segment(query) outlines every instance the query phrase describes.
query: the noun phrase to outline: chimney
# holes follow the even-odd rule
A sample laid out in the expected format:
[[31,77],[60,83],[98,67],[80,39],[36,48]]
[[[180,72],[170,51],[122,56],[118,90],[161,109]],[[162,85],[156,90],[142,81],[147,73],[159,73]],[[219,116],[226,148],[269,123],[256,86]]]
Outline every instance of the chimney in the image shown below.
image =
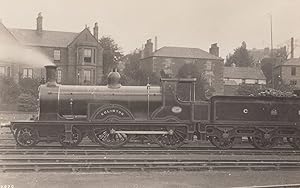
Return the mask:
[[211,44],[211,47],[209,49],[209,53],[218,57],[219,57],[219,46],[218,48],[217,43]]
[[98,23],[96,22],[94,26],[93,30],[94,34],[93,32],[94,37],[98,40]]
[[46,71],[46,83],[48,87],[55,87],[57,85],[56,82],[56,68],[58,68],[54,65],[47,65],[46,67],[45,65]]
[[291,59],[294,58],[294,39],[292,36],[291,41]]
[[157,51],[158,45],[157,36],[155,36],[155,51]]
[[144,52],[144,57],[148,57],[152,55],[153,49],[153,42],[152,44],[151,39],[148,39],[145,45]]
[[36,18],[37,22],[37,30],[36,30],[38,34],[42,34],[42,23],[43,19],[41,11],[38,15],[37,20]]

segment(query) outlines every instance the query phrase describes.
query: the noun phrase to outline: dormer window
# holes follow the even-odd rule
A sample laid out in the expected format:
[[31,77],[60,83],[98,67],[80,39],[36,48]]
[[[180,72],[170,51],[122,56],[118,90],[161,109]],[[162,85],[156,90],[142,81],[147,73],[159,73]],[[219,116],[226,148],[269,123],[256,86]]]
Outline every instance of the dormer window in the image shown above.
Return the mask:
[[92,63],[92,49],[86,48],[84,50],[84,63]]

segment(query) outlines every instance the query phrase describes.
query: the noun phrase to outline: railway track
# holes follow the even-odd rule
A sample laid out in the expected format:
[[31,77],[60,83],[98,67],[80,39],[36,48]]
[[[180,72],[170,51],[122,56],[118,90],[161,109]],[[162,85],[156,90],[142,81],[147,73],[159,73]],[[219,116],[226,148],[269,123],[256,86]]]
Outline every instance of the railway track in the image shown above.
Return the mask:
[[158,157],[144,158],[140,156],[138,157],[103,158],[97,157],[88,157],[84,156],[82,157],[70,158],[60,157],[31,157],[19,158],[13,157],[5,158],[1,158],[0,168],[2,172],[19,171],[33,171],[37,172],[46,171],[61,171],[84,172],[99,171],[103,172],[116,171],[132,171],[173,170],[198,171],[201,170],[277,170],[281,169],[298,170],[300,169],[300,160],[296,160],[252,159],[251,160],[245,159],[240,159],[236,160],[230,159],[194,159],[196,158],[185,159],[180,157],[176,158],[164,158]]
[[36,155],[70,155],[68,154],[77,155],[110,155],[121,154],[119,155],[128,154],[149,154],[147,155],[164,154],[170,155],[179,154],[185,154],[217,155],[266,155],[289,156],[300,156],[300,150],[286,149],[283,148],[270,150],[259,150],[251,148],[247,148],[239,149],[241,148],[226,150],[220,150],[213,147],[185,147],[174,150],[167,150],[157,147],[136,146],[128,147],[124,147],[120,149],[106,149],[101,147],[93,146],[85,146],[74,148],[69,148],[67,149],[60,146],[43,146],[28,148],[23,148],[14,146],[10,146],[0,145],[0,155]]
[[213,147],[186,147],[175,150],[167,150],[154,146],[150,147],[144,146],[128,146],[121,149],[106,149],[92,145],[66,149],[59,146],[38,146],[31,148],[22,148],[10,145],[0,145],[0,171],[5,172],[32,172],[55,171],[86,172],[132,171],[160,171],[179,170],[190,171],[213,170],[277,170],[281,169],[300,170],[300,160],[299,160],[300,151],[289,149],[280,148],[278,149],[265,151],[248,148],[227,150],[219,150]]

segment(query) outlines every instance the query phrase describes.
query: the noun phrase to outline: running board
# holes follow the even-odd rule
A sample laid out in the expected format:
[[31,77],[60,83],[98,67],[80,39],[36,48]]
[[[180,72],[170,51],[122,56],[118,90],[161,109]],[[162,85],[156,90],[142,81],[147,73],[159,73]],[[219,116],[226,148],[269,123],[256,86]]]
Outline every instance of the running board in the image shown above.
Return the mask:
[[115,133],[124,134],[170,134],[170,132],[168,131],[115,131]]

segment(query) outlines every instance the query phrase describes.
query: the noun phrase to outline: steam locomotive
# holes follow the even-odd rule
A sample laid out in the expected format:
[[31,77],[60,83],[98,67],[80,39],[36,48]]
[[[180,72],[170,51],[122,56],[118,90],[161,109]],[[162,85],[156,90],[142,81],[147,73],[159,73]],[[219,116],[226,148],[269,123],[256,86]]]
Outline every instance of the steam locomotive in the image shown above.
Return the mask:
[[[214,96],[208,101],[195,101],[195,78],[161,78],[161,87],[155,86],[121,86],[120,81],[120,74],[112,71],[108,76],[108,86],[94,86],[62,85],[56,84],[56,66],[46,66],[46,84],[39,86],[39,110],[38,115],[35,119],[24,121],[12,121],[10,127],[18,145],[26,147],[33,146],[39,142],[59,142],[66,147],[76,146],[81,142],[83,137],[87,136],[94,142],[109,148],[116,148],[125,144],[133,137],[140,135],[147,137],[164,148],[178,148],[187,141],[195,139],[202,140],[208,140],[217,147],[223,149],[228,149],[243,138],[247,138],[252,145],[260,149],[268,149],[286,140],[295,148],[300,149],[300,97],[288,97],[220,96]],[[187,100],[178,99],[178,84],[183,84],[187,86],[189,95]]]

